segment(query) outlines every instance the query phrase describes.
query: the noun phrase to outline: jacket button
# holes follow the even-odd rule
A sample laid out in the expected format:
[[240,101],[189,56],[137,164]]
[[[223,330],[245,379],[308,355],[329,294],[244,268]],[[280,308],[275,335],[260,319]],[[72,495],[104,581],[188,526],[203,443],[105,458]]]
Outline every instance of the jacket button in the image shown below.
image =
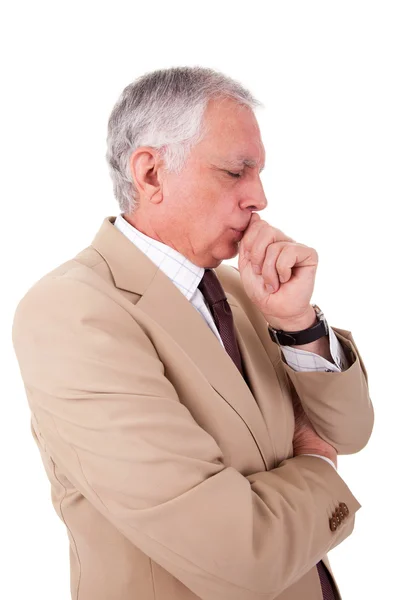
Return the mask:
[[337,515],[341,522],[344,520],[346,515],[344,514],[343,510],[339,507],[337,507],[335,511],[336,516]]
[[340,509],[338,508],[336,508],[334,513],[333,514],[334,517],[337,518],[340,523],[341,523],[342,519],[339,513],[340,513]]
[[332,519],[333,517],[334,521],[335,519],[338,526],[341,524],[341,520],[339,518],[336,514],[333,514]]
[[331,531],[336,531],[337,528],[337,524],[336,519],[331,518],[329,519],[330,527]]

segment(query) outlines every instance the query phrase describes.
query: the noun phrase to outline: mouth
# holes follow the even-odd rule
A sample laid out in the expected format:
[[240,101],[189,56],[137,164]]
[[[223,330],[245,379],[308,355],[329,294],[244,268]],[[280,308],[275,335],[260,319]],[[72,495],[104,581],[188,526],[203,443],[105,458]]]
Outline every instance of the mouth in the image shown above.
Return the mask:
[[238,231],[243,232],[248,228],[249,224],[250,223],[248,223],[243,226],[244,227],[238,228],[234,228],[235,231]]

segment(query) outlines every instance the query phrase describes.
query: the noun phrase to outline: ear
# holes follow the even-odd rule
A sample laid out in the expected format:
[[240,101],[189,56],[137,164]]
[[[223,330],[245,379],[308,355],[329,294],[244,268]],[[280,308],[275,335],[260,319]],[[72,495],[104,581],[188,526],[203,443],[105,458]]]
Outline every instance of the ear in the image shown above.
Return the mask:
[[162,166],[163,162],[156,148],[143,146],[134,151],[130,158],[130,166],[132,177],[140,195],[140,198],[145,198],[149,201],[156,203],[161,202],[162,198]]

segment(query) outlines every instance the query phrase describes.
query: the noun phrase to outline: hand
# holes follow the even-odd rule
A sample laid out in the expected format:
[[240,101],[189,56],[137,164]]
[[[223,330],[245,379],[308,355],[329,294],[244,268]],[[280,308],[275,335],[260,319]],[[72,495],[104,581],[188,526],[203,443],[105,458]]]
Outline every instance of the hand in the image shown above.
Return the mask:
[[244,289],[254,304],[258,307],[272,327],[289,331],[299,330],[312,326],[315,322],[315,312],[310,303],[311,297],[313,292],[318,261],[318,256],[315,249],[296,242],[281,231],[262,220],[257,213],[253,213],[251,219],[239,246],[239,257],[238,266]]
[[312,454],[318,454],[326,457],[332,460],[337,468],[337,453],[336,449],[318,435],[311,423],[305,412],[297,395],[292,399],[295,418],[295,430],[293,438],[293,452],[294,456],[311,453]]

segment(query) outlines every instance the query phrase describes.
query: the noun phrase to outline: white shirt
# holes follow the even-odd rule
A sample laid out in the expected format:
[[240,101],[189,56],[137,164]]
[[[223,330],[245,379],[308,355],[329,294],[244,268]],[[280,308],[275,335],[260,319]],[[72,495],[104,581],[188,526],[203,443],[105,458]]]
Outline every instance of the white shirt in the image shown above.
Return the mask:
[[[176,250],[165,244],[146,235],[125,220],[122,213],[116,217],[114,225],[120,231],[158,266],[170,279],[200,314],[219,340],[222,346],[224,346],[217,327],[198,286],[203,277],[205,268],[197,266]],[[340,343],[331,327],[329,327],[329,334],[330,350],[334,363],[314,353],[288,346],[280,346],[288,365],[296,371],[320,371],[339,372],[348,368],[348,362]],[[309,454],[321,458],[327,461],[335,468],[333,461],[326,457],[315,454]]]

